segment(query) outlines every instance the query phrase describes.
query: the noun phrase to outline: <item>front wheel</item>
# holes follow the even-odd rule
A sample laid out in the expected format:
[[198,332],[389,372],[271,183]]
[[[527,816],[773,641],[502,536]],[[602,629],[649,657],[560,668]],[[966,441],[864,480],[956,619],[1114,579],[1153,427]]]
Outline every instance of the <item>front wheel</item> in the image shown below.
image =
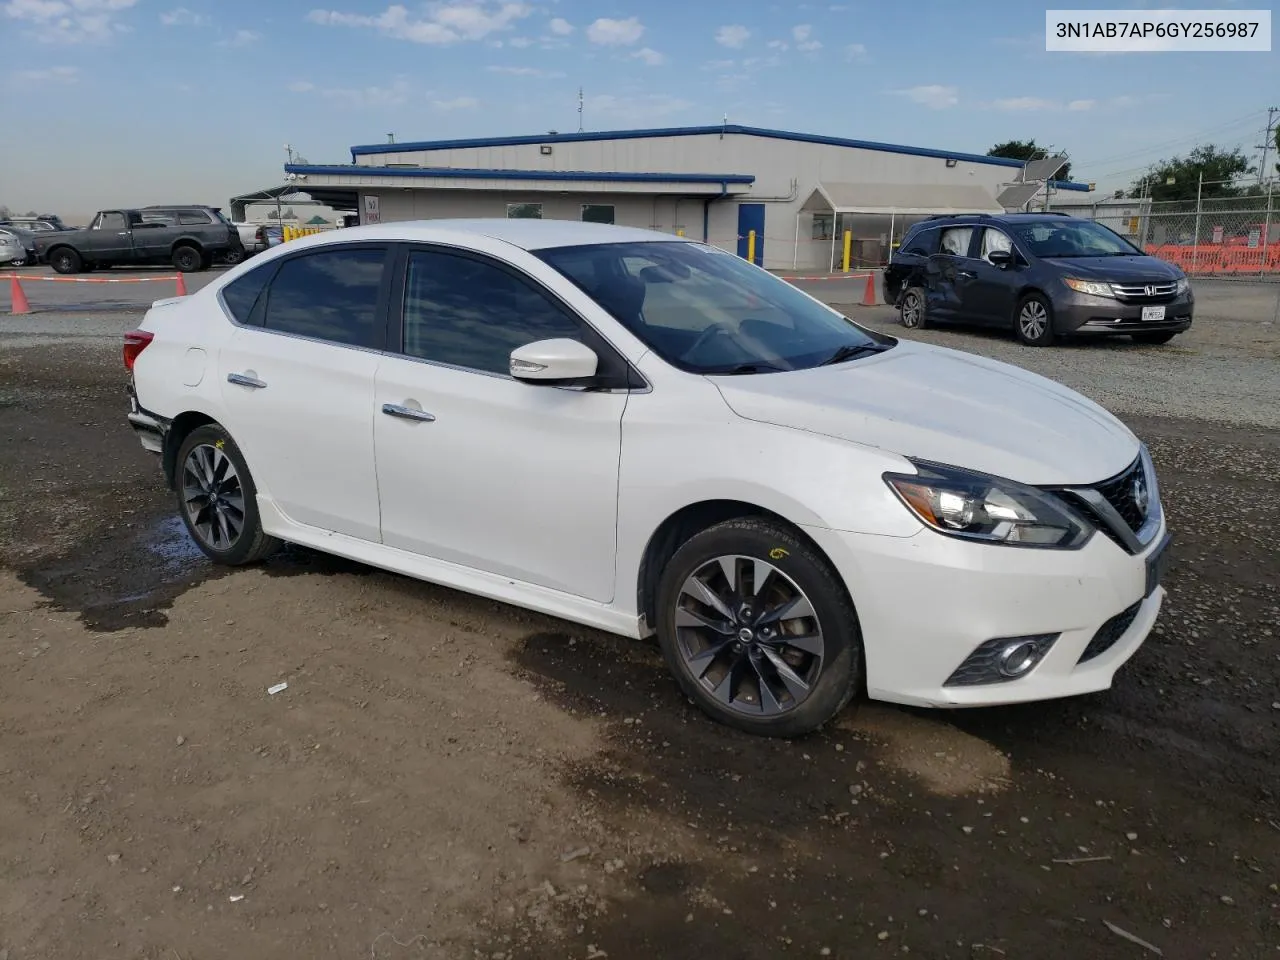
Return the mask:
[[195,429],[182,443],[177,454],[176,484],[180,512],[187,530],[203,552],[216,563],[237,566],[261,561],[278,549],[281,542],[263,531],[256,501],[256,489],[244,457],[226,430],[214,423]]
[[1169,342],[1176,334],[1172,332],[1149,332],[1145,333],[1135,333],[1131,335],[1134,341],[1141,344],[1158,345],[1162,345]]
[[1052,307],[1045,298],[1037,294],[1031,294],[1024,298],[1018,305],[1015,322],[1018,338],[1026,345],[1041,347],[1052,345],[1055,338],[1052,322]]
[[837,715],[860,687],[862,676],[862,642],[856,614],[843,586],[826,558],[792,529],[772,521],[750,518],[727,521],[699,533],[682,545],[663,570],[658,592],[658,636],[665,660],[685,694],[713,719],[749,733],[773,737],[795,737],[817,730]]

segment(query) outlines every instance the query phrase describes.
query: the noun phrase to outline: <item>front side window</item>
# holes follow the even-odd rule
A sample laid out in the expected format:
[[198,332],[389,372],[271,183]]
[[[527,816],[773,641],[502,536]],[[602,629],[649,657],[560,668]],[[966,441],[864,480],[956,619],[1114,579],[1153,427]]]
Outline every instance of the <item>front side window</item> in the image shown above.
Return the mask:
[[632,333],[673,366],[696,373],[761,373],[806,368],[892,347],[897,340],[864,329],[785,282],[731,254],[702,244],[680,241],[650,241],[555,248],[539,251],[538,256],[581,288]]
[[349,248],[320,251],[286,260],[280,267],[268,290],[263,322],[266,329],[353,346],[370,347],[377,343],[376,315],[386,256],[385,248]]
[[1049,220],[1020,224],[1013,229],[1016,237],[1034,256],[1046,258],[1101,257],[1143,255],[1141,250],[1111,230],[1093,221],[1062,217]]
[[509,203],[507,206],[507,218],[512,219],[530,218],[531,219],[542,219],[542,203]]
[[540,340],[560,338],[583,339],[580,323],[532,285],[495,265],[481,260],[432,251],[418,251],[408,256],[403,317],[403,352],[408,356],[490,373],[509,374],[510,351]]
[[981,258],[990,262],[990,253],[997,251],[1012,253],[1012,243],[1010,239],[1003,231],[988,227],[984,229],[981,244]]
[[124,214],[120,212],[109,212],[101,214],[96,228],[104,231],[111,230],[119,231],[127,229],[128,224]]

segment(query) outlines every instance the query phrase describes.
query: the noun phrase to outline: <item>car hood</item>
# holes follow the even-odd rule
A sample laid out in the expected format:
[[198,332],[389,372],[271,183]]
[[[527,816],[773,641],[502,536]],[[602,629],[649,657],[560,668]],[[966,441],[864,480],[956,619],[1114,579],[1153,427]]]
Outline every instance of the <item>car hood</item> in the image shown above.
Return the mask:
[[1045,258],[1043,262],[1051,265],[1065,275],[1083,279],[1113,282],[1171,281],[1185,276],[1181,269],[1168,262],[1155,257],[1135,254],[1131,256]]
[[1138,454],[1140,442],[1119,420],[1096,404],[1059,383],[1010,365],[931,345],[902,341],[884,353],[843,364],[782,373],[712,378],[731,410],[745,419],[822,434],[908,456],[976,470],[1030,484],[1086,484],[1106,479],[1124,470]]

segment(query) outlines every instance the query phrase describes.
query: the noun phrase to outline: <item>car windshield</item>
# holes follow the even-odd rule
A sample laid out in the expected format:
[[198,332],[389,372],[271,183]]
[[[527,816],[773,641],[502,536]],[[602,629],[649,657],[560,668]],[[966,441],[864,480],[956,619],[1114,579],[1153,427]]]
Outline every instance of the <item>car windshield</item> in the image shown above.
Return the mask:
[[654,241],[576,246],[538,251],[538,256],[581,288],[637,337],[673,366],[694,373],[752,374],[801,369],[846,360],[893,347],[896,339],[859,328],[849,319],[809,298],[790,284],[723,250],[692,242]]
[[1114,232],[1094,222],[1064,217],[1059,219],[1021,224],[1012,227],[1013,236],[1031,253],[1040,258],[1101,257],[1142,255],[1142,251]]

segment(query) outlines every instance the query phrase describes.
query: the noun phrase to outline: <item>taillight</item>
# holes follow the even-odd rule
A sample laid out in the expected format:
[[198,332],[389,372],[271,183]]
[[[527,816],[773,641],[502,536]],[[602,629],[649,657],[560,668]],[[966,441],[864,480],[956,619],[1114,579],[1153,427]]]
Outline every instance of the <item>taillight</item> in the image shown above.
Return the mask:
[[258,227],[255,233],[255,240],[259,243],[266,243],[265,227]]
[[154,333],[142,330],[133,330],[124,334],[123,359],[126,370],[132,373],[137,358],[141,353],[154,339]]

